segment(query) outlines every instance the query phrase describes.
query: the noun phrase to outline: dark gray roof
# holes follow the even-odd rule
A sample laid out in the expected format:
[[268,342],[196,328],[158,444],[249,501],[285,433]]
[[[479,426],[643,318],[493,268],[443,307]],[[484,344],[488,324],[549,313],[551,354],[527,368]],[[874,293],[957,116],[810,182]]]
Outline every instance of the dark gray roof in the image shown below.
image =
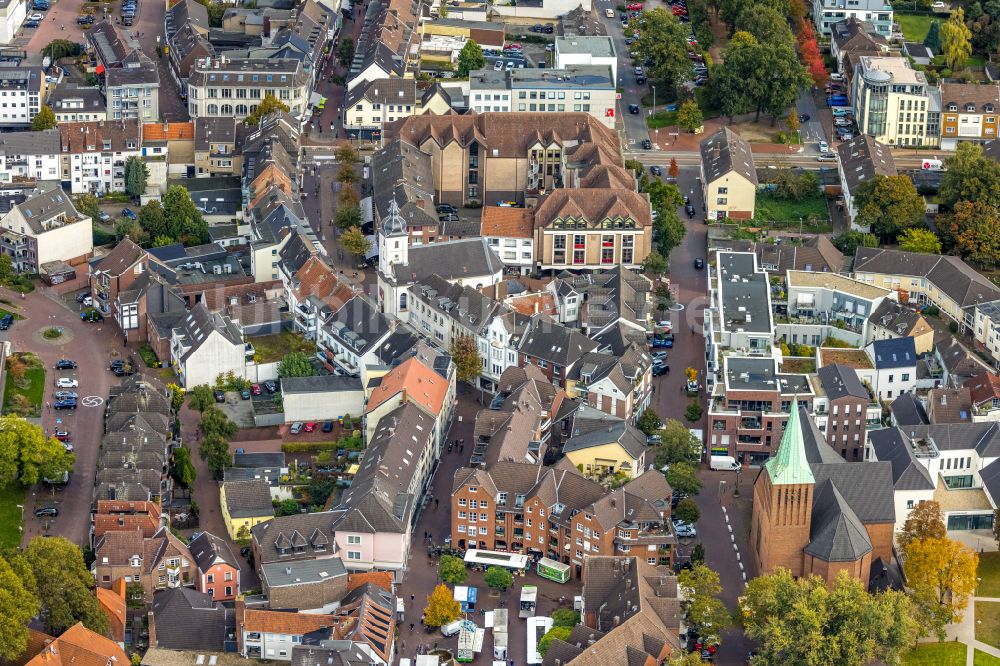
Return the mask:
[[282,266],[287,273],[291,275],[296,273],[308,259],[316,253],[316,249],[301,230],[291,236],[279,252],[279,258]]
[[901,336],[911,331],[921,318],[919,313],[896,302],[885,298],[869,317],[869,321],[896,334]]
[[242,151],[242,146],[237,143],[237,123],[235,117],[200,117],[194,119],[194,127],[195,133],[194,146],[196,150],[208,150],[211,144],[231,144],[236,143],[236,148]]
[[106,80],[108,88],[123,86],[159,86],[159,72],[157,66],[150,58],[140,51],[136,50],[132,52],[123,59],[119,67],[110,68],[106,70]]
[[749,144],[737,134],[728,128],[724,128],[703,140],[700,145],[702,166],[707,182],[713,182],[729,172],[734,171],[756,185],[758,181],[751,150]]
[[348,573],[340,557],[312,560],[301,560],[290,562],[276,562],[265,564],[260,567],[261,578],[268,588],[298,585],[322,582],[332,577],[342,576],[346,577]]
[[[58,129],[51,129],[42,131],[21,131],[0,134],[0,154],[12,156],[43,155],[56,155],[60,153],[60,133]],[[52,100],[51,92],[47,101],[51,106]]]
[[996,422],[981,422],[979,423],[960,423],[902,427],[899,429],[912,439],[920,440],[929,438],[937,449],[941,451],[948,451],[975,449],[981,458],[1000,457],[1000,425]]
[[356,86],[347,93],[344,109],[351,109],[363,99],[373,103],[386,104],[393,104],[414,105],[416,97],[416,79],[390,78],[368,81]]
[[917,359],[914,340],[911,336],[901,338],[877,340],[871,342],[872,354],[875,366],[878,370],[915,367]]
[[391,202],[395,201],[399,214],[407,225],[429,226],[436,228],[439,224],[434,205],[434,190],[431,157],[408,142],[396,139],[372,155],[371,174],[374,207],[377,215],[376,223],[380,224],[390,216]]
[[319,393],[349,391],[363,391],[361,378],[332,375],[324,375],[322,376],[300,377],[287,377],[281,379],[281,388],[283,393]]
[[854,192],[857,186],[863,182],[873,179],[876,175],[889,176],[897,175],[897,171],[892,155],[887,146],[875,141],[870,135],[862,134],[849,141],[840,144],[838,151],[840,158],[841,169],[849,191]]
[[410,356],[415,346],[421,340],[418,335],[405,326],[399,326],[384,340],[374,352],[383,364],[390,365],[396,361],[401,362]]
[[235,621],[235,612],[231,609],[189,586],[157,591],[153,596],[152,609],[155,626],[156,643],[153,647],[181,650],[223,651],[227,640],[234,641]]
[[918,462],[912,448],[909,439],[903,433],[903,429],[897,428],[888,428],[869,432],[868,437],[877,460],[891,463],[892,468],[893,486],[895,490],[934,490],[935,486],[926,468]]
[[[284,562],[312,558],[319,554],[324,558],[332,552],[329,546],[333,539],[332,523],[334,515],[331,511],[319,512],[276,517],[266,522],[257,524],[251,529],[252,537],[256,543],[261,556],[257,566],[271,562]],[[280,555],[276,544],[283,543],[289,548],[293,537],[300,542],[300,537],[310,543],[322,546],[322,551],[313,551],[307,546],[304,552]]]
[[891,404],[890,409],[894,424],[898,426],[926,425],[930,422],[922,404],[914,395],[905,393],[897,397]]
[[381,341],[390,330],[389,321],[369,299],[362,295],[356,295],[335,312],[324,325],[324,329],[334,338],[346,347],[354,351],[359,357],[365,354]]
[[232,58],[226,60],[225,65],[214,65],[220,61],[213,59],[213,65],[197,64],[192,68],[189,79],[189,85],[196,86],[221,85],[224,75],[233,78],[243,76],[242,85],[246,87],[259,87],[271,89],[281,89],[299,87],[307,83],[309,76],[304,70],[300,61],[289,59],[280,59]]
[[222,485],[226,495],[226,505],[230,516],[235,518],[269,516],[274,514],[269,484],[264,479],[254,479],[254,480],[227,482]]
[[523,337],[520,352],[567,368],[584,356],[583,355],[596,349],[598,344],[577,331],[553,322],[546,316],[534,314]]
[[410,246],[408,256],[409,263],[405,265],[396,265],[392,267],[394,279],[403,284],[409,284],[423,279],[433,274],[437,274],[446,279],[451,280],[493,275],[503,270],[503,263],[487,243],[486,238],[474,238]]
[[239,570],[239,564],[227,542],[205,530],[189,543],[189,549],[199,569],[203,572],[207,572],[212,566],[220,561],[224,562]]
[[814,494],[810,532],[810,543],[804,548],[805,552],[828,562],[847,561],[851,562],[859,560],[873,548],[865,528],[832,481],[828,480],[817,484]]
[[1000,503],[1000,460],[999,458],[980,470],[980,476],[984,487],[992,499],[994,504]]
[[832,482],[862,523],[895,522],[895,515],[891,463],[885,462],[849,463],[841,459],[839,463],[810,464],[817,486],[828,479]]
[[921,43],[909,42],[904,42],[903,47],[906,54],[913,58],[925,58],[929,59],[935,57],[928,47]]
[[[56,113],[96,113],[106,112],[106,104],[101,90],[96,87],[84,87],[71,83],[57,86],[47,97],[46,102]],[[81,102],[83,106],[76,106]],[[73,106],[68,105],[72,102]]]
[[925,277],[961,307],[1000,300],[1000,289],[986,278],[965,263],[961,258],[947,255],[936,255],[877,248],[865,248],[859,247],[856,252],[853,270],[857,273],[863,272],[907,276]]
[[47,190],[39,188],[28,194],[28,198],[16,206],[34,233],[39,234],[51,229],[78,221],[81,217],[75,208],[69,195],[57,186]]
[[838,364],[821,367],[818,373],[819,379],[829,399],[834,400],[848,396],[868,400],[869,396],[867,389],[863,385],[854,368]]
[[637,459],[641,457],[647,449],[646,437],[634,427],[623,420],[608,414],[595,410],[587,410],[584,417],[584,412],[579,413],[574,421],[572,434],[563,445],[563,452],[567,453],[616,442],[620,444],[630,456]]
[[757,270],[756,255],[752,253],[720,252],[716,255],[720,277],[723,325],[726,330],[744,329],[744,331],[758,333],[770,332],[772,322],[768,295],[770,288],[767,273]]
[[190,310],[178,328],[182,329],[182,335],[190,342],[190,347],[184,354],[181,360],[186,360],[200,347],[213,331],[221,335],[233,345],[243,345],[242,336],[230,319],[218,314],[211,314],[203,302],[199,302]]

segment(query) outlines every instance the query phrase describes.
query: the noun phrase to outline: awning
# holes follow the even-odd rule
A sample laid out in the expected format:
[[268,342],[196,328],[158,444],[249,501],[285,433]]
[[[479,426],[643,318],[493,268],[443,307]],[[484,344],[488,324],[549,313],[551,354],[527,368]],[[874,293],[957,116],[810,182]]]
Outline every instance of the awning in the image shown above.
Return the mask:
[[799,293],[797,299],[798,305],[814,305],[814,294],[810,293]]

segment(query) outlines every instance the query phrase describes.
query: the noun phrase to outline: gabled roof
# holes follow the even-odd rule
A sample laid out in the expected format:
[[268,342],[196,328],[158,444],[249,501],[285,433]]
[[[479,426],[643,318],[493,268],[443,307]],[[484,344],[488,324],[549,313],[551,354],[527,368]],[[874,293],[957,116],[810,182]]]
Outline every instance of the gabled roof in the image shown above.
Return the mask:
[[585,413],[578,412],[571,436],[564,442],[563,451],[567,453],[616,443],[631,457],[636,460],[640,459],[647,449],[646,438],[642,433],[622,419],[589,408]]
[[324,324],[324,330],[335,339],[360,357],[367,353],[390,332],[389,320],[381,313],[376,305],[363,294],[358,294],[342,305]]
[[876,460],[890,462],[892,471],[893,488],[898,491],[911,490],[926,490],[933,491],[935,486],[925,466],[919,463],[912,449],[909,439],[900,428],[886,428],[870,432],[868,437],[875,454]]
[[915,367],[917,360],[914,339],[909,337],[891,339],[875,340],[866,348],[875,365],[877,370]]
[[181,587],[155,591],[152,604],[156,643],[153,647],[181,650],[223,651],[227,640],[233,640],[235,636],[235,616],[234,611],[191,587]]
[[448,383],[430,368],[415,358],[410,358],[391,370],[382,379],[369,398],[366,407],[366,413],[370,413],[389,399],[403,391],[406,400],[415,402],[435,417],[441,413],[448,390]]
[[869,321],[875,325],[888,330],[895,336],[904,336],[915,337],[933,331],[921,314],[896,302],[885,298],[869,317]]
[[395,280],[402,284],[412,284],[432,275],[437,274],[448,280],[468,279],[496,275],[503,270],[503,263],[488,244],[485,237],[481,237],[411,246],[408,255],[408,264],[394,264],[391,268]]
[[221,484],[226,496],[226,505],[230,516],[236,518],[274,516],[269,483],[262,479],[254,479],[252,480],[228,482]]
[[871,180],[877,176],[894,176],[898,174],[892,155],[887,146],[876,141],[870,135],[862,134],[849,141],[839,144],[838,151],[841,162],[841,170],[847,186],[848,191],[853,192],[863,182]]
[[534,209],[513,207],[485,206],[482,210],[482,230],[481,235],[486,237],[531,239],[533,237]]
[[988,403],[992,406],[992,400],[1000,400],[1000,376],[992,372],[984,371],[967,381],[964,386],[970,389],[971,396],[974,404],[978,406]]
[[754,162],[750,146],[744,139],[727,127],[701,141],[700,146],[702,169],[709,184],[731,172],[736,173],[755,185],[758,183]]
[[907,393],[902,393],[890,404],[890,410],[894,424],[898,426],[925,425],[929,423],[928,417],[922,403],[913,394]]
[[130,239],[126,237],[119,242],[111,252],[97,260],[93,265],[94,270],[108,273],[112,277],[119,276],[144,259],[147,253]]
[[522,340],[519,351],[531,357],[545,360],[563,367],[570,366],[579,360],[583,355],[596,349],[597,343],[575,330],[552,322],[543,315],[535,315],[531,319]]
[[829,399],[834,400],[848,396],[865,400],[869,399],[868,391],[861,382],[854,368],[843,365],[836,364],[821,367],[817,374],[822,385]]
[[877,248],[865,248],[859,247],[856,252],[853,271],[857,273],[873,273],[905,276],[924,277],[933,283],[938,289],[957,303],[959,307],[963,307],[1000,300],[1000,289],[986,278],[970,267],[960,257],[935,255]]
[[239,563],[226,541],[206,531],[202,531],[197,537],[190,542],[188,546],[198,567],[202,572],[206,572],[215,564],[224,563],[238,570]]
[[119,664],[129,664],[128,656],[118,644],[109,639],[86,628],[80,621],[68,629],[33,658],[27,662],[27,666],[106,666],[113,661]]
[[810,541],[803,550],[809,554],[828,562],[836,562],[843,561],[852,562],[860,560],[864,555],[872,551],[873,547],[864,526],[832,481],[828,479],[817,485],[814,495],[810,531]]
[[651,211],[648,196],[629,189],[603,189],[557,188],[545,196],[534,210],[534,228],[548,228],[555,221],[565,221],[584,222],[588,228],[600,228],[605,221],[617,222],[632,221],[638,230],[652,225]]

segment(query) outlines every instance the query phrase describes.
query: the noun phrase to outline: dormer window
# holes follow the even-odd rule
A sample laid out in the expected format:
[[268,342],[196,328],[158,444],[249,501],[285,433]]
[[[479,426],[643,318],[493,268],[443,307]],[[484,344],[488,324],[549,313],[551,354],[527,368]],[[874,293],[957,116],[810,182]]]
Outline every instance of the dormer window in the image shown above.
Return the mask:
[[958,110],[958,108],[957,104],[953,103],[949,103],[948,108],[948,110],[954,112]]
[[993,113],[994,111],[994,106],[992,103],[988,103],[984,105],[984,111],[988,113]]
[[976,108],[974,103],[967,103],[965,107],[966,112],[971,113],[975,112]]

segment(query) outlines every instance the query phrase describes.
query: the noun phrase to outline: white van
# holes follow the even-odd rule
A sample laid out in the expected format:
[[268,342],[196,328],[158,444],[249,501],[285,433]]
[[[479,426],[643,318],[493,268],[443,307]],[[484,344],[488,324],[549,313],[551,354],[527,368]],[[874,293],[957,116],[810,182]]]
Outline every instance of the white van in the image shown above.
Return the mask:
[[451,637],[459,633],[461,628],[462,620],[457,620],[452,622],[441,627],[441,632],[443,636],[447,637]]
[[606,17],[611,18],[615,18],[615,13],[613,9],[609,8],[605,10]]

